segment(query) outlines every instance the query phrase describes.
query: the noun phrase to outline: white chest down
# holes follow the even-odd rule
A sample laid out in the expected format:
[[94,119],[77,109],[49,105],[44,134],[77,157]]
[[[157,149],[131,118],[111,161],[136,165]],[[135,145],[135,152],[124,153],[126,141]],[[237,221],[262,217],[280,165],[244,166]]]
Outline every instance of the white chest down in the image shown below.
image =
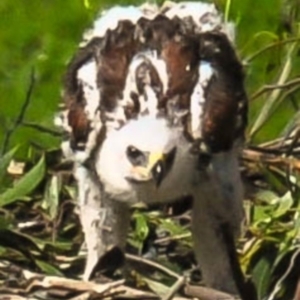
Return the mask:
[[[229,151],[212,155],[210,162],[207,166],[200,166],[197,155],[191,152],[191,143],[185,139],[180,130],[165,127],[165,120],[150,120],[152,126],[148,126],[149,120],[146,119],[147,129],[143,130],[143,123],[137,120],[108,136],[94,158],[95,171],[91,172],[79,164],[76,174],[80,193],[81,218],[88,248],[88,255],[84,278],[88,279],[98,259],[109,249],[116,246],[123,248],[126,242],[126,235],[130,217],[130,205],[142,202],[147,204],[160,203],[165,203],[180,199],[186,196],[193,196],[193,219],[192,223],[195,254],[199,262],[207,284],[218,289],[235,294],[239,293],[234,280],[229,280],[234,277],[231,263],[228,258],[227,237],[222,235],[222,228],[229,230],[232,239],[238,235],[241,222],[243,217],[242,198],[242,187],[239,171],[238,157],[239,147],[235,146]],[[141,165],[137,165],[128,158],[128,149],[134,149],[134,156]],[[152,154],[158,154],[155,161],[151,161]],[[172,159],[168,162],[168,153],[172,153]],[[161,133],[166,130],[166,134],[158,135],[156,130]],[[130,131],[134,129],[139,128],[135,133]],[[157,170],[159,177],[154,177]],[[158,122],[155,126],[152,122]]]

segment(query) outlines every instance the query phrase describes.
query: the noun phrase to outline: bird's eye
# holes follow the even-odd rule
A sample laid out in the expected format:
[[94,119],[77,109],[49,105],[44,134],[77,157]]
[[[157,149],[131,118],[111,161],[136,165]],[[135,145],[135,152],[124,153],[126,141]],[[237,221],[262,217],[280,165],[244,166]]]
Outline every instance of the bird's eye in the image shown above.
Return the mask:
[[127,155],[129,158],[133,158],[134,159],[138,157],[141,153],[142,152],[133,146],[129,146],[127,149]]
[[133,146],[129,146],[126,151],[127,156],[130,162],[135,166],[141,166],[145,164],[146,162],[146,158],[144,153]]

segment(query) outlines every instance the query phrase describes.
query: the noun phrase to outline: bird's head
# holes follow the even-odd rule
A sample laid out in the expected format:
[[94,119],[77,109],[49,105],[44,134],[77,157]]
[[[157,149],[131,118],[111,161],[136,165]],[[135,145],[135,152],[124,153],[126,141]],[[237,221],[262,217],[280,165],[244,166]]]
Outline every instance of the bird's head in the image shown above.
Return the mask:
[[99,152],[96,162],[96,170],[102,182],[106,185],[116,189],[123,189],[129,186],[152,182],[158,188],[171,170],[175,161],[177,149],[180,138],[180,130],[169,126],[167,121],[162,118],[156,118],[148,116],[143,116],[130,121],[121,128],[108,134]]

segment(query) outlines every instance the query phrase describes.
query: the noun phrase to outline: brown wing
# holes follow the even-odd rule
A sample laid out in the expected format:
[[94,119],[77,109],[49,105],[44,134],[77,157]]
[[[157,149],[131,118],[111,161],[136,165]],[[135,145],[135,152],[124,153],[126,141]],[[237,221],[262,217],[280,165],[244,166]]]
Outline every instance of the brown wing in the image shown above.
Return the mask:
[[225,151],[229,149],[237,138],[243,138],[245,128],[247,124],[247,98],[244,86],[244,75],[241,63],[238,59],[234,50],[226,35],[219,32],[209,32],[200,35],[200,55],[201,59],[210,62],[214,70],[214,74],[211,79],[205,91],[205,100],[202,130],[202,137],[205,142],[213,152]]

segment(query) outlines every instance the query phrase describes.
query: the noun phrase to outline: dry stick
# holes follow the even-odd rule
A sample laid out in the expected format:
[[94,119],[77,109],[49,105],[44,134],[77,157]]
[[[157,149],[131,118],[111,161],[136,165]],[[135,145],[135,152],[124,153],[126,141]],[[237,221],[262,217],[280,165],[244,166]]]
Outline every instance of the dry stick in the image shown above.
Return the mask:
[[9,294],[3,294],[0,296],[0,300],[28,300],[27,296],[26,298],[21,296]]
[[149,260],[142,257],[137,256],[129,254],[125,254],[125,257],[130,260],[137,262],[140,262],[146,264],[155,268],[165,273],[170,276],[174,277],[178,279],[182,278],[181,276],[167,268],[166,268],[159,264],[155,262]]
[[185,293],[190,296],[194,297],[199,298],[202,300],[215,300],[219,299],[226,300],[238,300],[241,298],[240,297],[223,292],[208,288],[199,286],[195,286],[187,285],[185,289]]
[[263,94],[271,90],[278,89],[283,89],[292,87],[295,85],[296,85],[300,84],[300,77],[298,77],[294,79],[287,82],[283,84],[280,84],[266,85],[262,87],[250,97],[251,102]]
[[87,300],[91,298],[91,292],[86,292],[84,293],[76,296],[74,297],[68,299],[70,300]]
[[245,64],[248,64],[258,56],[267,51],[270,50],[275,47],[282,46],[286,44],[300,41],[300,38],[290,38],[292,39],[287,39],[283,41],[277,42],[270,44],[254,53],[254,54],[249,56],[249,57],[245,59]]
[[182,239],[191,237],[191,233],[183,233],[185,234],[180,234],[178,235],[165,237],[156,239],[154,243],[155,244],[159,244],[169,242],[171,241],[182,240]]
[[275,156],[267,155],[263,153],[253,150],[247,150],[247,149],[243,151],[243,156],[242,156],[245,161],[260,162],[267,163],[270,165],[278,165],[288,166],[292,167],[297,170],[300,170],[300,165],[299,160],[293,158],[289,158],[280,156]]
[[[156,268],[170,276],[177,278],[176,283],[172,286],[170,292],[161,300],[170,300],[175,293],[183,286],[185,282],[185,276],[180,276],[176,273],[164,267],[159,264],[144,258],[129,254],[125,254],[126,258],[134,261],[144,263],[155,268]],[[210,288],[197,286],[187,286],[185,290],[186,294],[190,296],[197,297],[201,298],[201,300],[212,300],[221,299],[232,300],[236,300],[240,299],[233,296],[229,294],[215,290]]]
[[32,68],[31,71],[30,76],[30,80],[28,88],[26,94],[25,100],[22,106],[19,114],[13,125],[12,125],[10,129],[8,129],[5,135],[3,144],[1,154],[4,155],[9,145],[10,139],[12,135],[20,124],[21,124],[24,118],[25,113],[29,105],[31,98],[35,82],[35,75],[34,68]]
[[278,156],[282,155],[286,153],[286,150],[281,148],[279,144],[278,147],[274,148],[270,148],[258,146],[249,145],[246,149],[243,150],[248,151],[253,151],[258,152],[262,154],[266,154],[271,155]]
[[293,254],[291,258],[290,263],[285,273],[280,277],[275,286],[273,291],[269,297],[268,296],[268,300],[274,300],[277,294],[280,290],[283,282],[287,277],[291,271],[295,264],[295,261],[298,256],[300,253],[300,248],[298,248]]
[[286,144],[290,141],[288,139],[284,141],[284,139],[285,138],[281,137],[270,141],[264,142],[260,144],[259,143],[259,147],[263,148],[267,147],[265,148],[278,148],[278,145],[281,144],[282,144],[283,140]]
[[300,279],[299,277],[298,282],[296,288],[296,289],[293,300],[300,300]]
[[69,205],[67,204],[73,204],[71,205],[75,206],[74,201],[70,200],[66,200],[68,201],[63,202],[61,206],[59,207],[58,208],[59,211],[58,214],[54,220],[53,225],[52,237],[52,242],[55,242],[58,230],[58,228],[61,223],[62,222],[65,211],[65,206]]
[[55,276],[42,276],[39,278],[33,278],[27,286],[25,290],[26,293],[30,293],[33,289],[38,288],[42,288],[46,289],[51,288],[61,288],[65,290],[80,292],[92,291],[100,294],[104,294],[119,286],[123,286],[125,280],[120,280],[112,282],[102,284],[98,284],[93,282],[83,281],[81,280],[71,279]]

